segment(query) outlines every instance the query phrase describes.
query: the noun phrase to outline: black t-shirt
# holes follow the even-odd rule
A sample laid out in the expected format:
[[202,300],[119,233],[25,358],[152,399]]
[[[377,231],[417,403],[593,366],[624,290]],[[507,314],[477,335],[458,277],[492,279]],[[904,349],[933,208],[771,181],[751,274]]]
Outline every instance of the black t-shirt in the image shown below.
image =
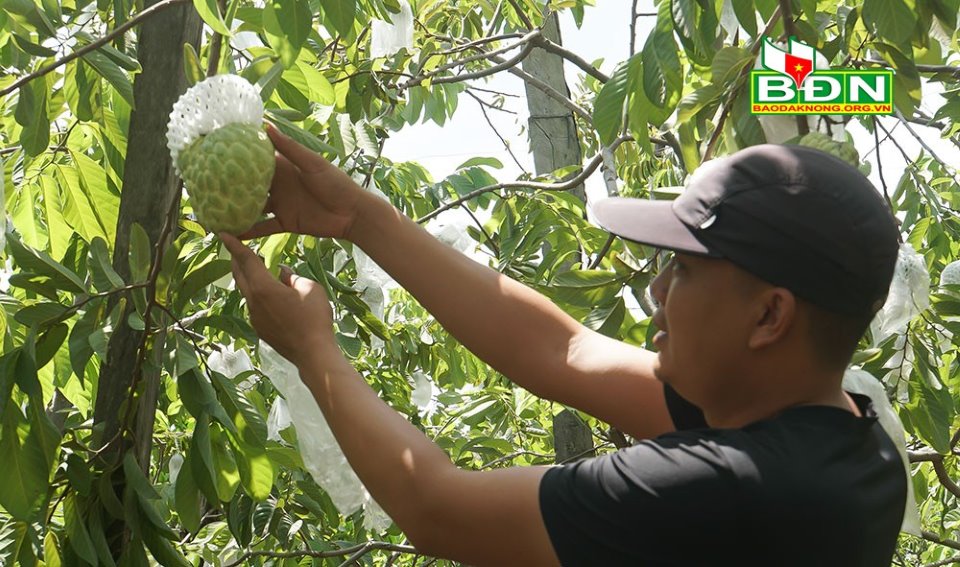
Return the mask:
[[851,394],[864,417],[860,418],[842,409],[824,406],[793,407],[769,419],[738,429],[708,429],[700,410],[666,387],[668,406],[678,431],[603,456],[549,469],[541,482],[539,492],[541,513],[554,548],[563,566],[687,565],[889,567],[904,513],[906,475],[895,446],[879,424],[868,397]]

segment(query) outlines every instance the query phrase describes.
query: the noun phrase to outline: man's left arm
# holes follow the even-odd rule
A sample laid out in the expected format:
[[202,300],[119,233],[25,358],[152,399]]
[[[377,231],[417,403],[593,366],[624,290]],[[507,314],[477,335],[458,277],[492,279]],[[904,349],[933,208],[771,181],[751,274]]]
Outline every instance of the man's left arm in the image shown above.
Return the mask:
[[309,387],[349,463],[376,500],[422,553],[477,565],[555,565],[559,564],[540,514],[539,485],[547,467],[528,467],[479,472],[460,470],[438,446],[382,400],[342,354],[332,331],[332,309],[321,285],[286,271],[278,282],[250,249],[228,236],[222,237],[232,254],[235,281],[247,300],[251,321],[262,339],[299,367],[301,379]]
[[336,347],[318,345],[310,357],[299,365],[301,377],[313,393],[350,464],[373,496],[419,550],[426,554],[453,559],[475,565],[551,565],[557,562],[540,514],[537,489],[546,467],[529,467],[480,472],[464,471],[455,466],[443,451],[403,417],[379,398]]

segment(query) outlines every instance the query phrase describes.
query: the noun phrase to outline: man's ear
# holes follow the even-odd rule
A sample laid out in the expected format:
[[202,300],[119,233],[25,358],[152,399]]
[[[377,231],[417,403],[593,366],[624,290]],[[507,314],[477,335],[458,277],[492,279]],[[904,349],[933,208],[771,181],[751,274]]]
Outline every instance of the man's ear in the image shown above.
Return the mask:
[[749,338],[748,346],[753,349],[763,348],[782,340],[790,331],[796,321],[797,311],[797,304],[796,299],[792,292],[782,287],[773,287],[763,292],[757,299],[757,311],[758,315]]

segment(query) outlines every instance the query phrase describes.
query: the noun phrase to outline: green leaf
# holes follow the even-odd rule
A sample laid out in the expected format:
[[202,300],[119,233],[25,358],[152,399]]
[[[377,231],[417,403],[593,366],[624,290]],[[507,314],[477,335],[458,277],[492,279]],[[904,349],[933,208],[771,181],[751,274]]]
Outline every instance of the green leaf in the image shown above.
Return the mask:
[[32,326],[41,327],[46,323],[56,319],[62,316],[67,311],[66,307],[58,303],[49,302],[45,302],[25,307],[15,313],[14,319],[26,326]]
[[913,33],[917,21],[915,0],[864,0],[862,10],[862,16],[865,23],[877,32],[881,40],[886,40],[896,45],[900,45],[909,40]]
[[128,254],[129,265],[132,279],[136,282],[142,282],[148,279],[151,262],[151,246],[149,237],[146,232],[140,224],[135,222],[131,227]]
[[117,567],[105,535],[102,514],[103,508],[96,506],[91,506],[88,512],[88,529],[93,545],[97,552],[101,566],[108,567]]
[[275,469],[266,451],[263,447],[257,447],[243,443],[234,444],[234,449],[241,483],[246,493],[256,501],[265,501],[270,495],[273,485]]
[[732,0],[733,9],[742,28],[743,27],[748,36],[752,37],[757,35],[757,18],[753,0]]
[[205,79],[205,73],[201,66],[199,58],[195,49],[191,43],[184,43],[183,47],[184,73],[190,86],[195,85]]
[[96,237],[91,241],[89,249],[93,260],[88,264],[92,275],[95,288],[100,291],[104,292],[120,288],[125,285],[124,281],[114,269],[111,262],[110,253],[105,242],[102,238]]
[[333,26],[335,31],[345,38],[351,36],[352,31],[357,9],[356,0],[327,0],[322,4],[325,14]]
[[216,470],[210,436],[208,416],[202,414],[197,420],[191,441],[191,450],[185,464],[192,463],[192,475],[196,484],[209,503],[214,503],[220,502],[217,490],[217,481]]
[[892,45],[879,42],[874,42],[869,45],[878,52],[895,69],[894,80],[894,104],[904,116],[912,116],[919,105],[921,100],[921,80],[917,69],[913,61]]
[[642,72],[642,86],[645,95],[661,112],[659,117],[654,117],[654,123],[662,123],[672,112],[680,98],[683,87],[682,65],[677,52],[677,46],[670,30],[662,30],[658,27],[649,35],[642,52],[643,61]]
[[98,49],[83,56],[83,60],[92,66],[100,75],[106,79],[128,104],[133,109],[135,105],[132,82],[122,68],[115,62]]
[[87,563],[93,566],[99,565],[98,556],[82,516],[82,512],[78,509],[77,498],[68,493],[64,501],[64,520],[68,543],[77,555]]
[[267,427],[265,421],[256,408],[237,388],[231,380],[218,372],[213,372],[213,386],[219,394],[224,408],[231,417],[239,434],[238,438],[255,447],[263,447],[267,439]]
[[45,79],[41,79],[32,81],[20,88],[19,97],[15,114],[16,121],[23,126],[20,136],[20,143],[26,153],[31,156],[37,156],[45,152],[49,145],[50,129],[50,123],[47,113],[47,85]]
[[200,501],[200,492],[193,477],[192,464],[187,461],[193,457],[189,455],[185,459],[176,480],[175,493],[175,508],[182,524],[189,532],[195,533],[199,530],[201,518]]
[[704,108],[716,100],[721,96],[723,91],[714,84],[708,84],[692,92],[682,99],[678,106],[678,123],[683,124],[688,122]]
[[56,533],[52,530],[49,530],[44,538],[43,546],[44,560],[46,567],[61,567],[62,561],[59,550]]
[[621,129],[623,117],[624,105],[631,80],[630,69],[632,62],[640,60],[634,57],[620,64],[599,92],[594,102],[593,121],[602,143],[608,145],[615,140]]
[[[17,520],[27,521],[31,519],[47,489],[49,476],[42,449],[38,444],[24,442],[21,446],[17,420],[23,417],[17,407],[13,406],[4,412],[2,436],[0,440],[0,462],[4,463],[0,477],[0,507]],[[4,404],[10,403],[5,399]]]
[[618,332],[624,320],[626,313],[625,304],[623,298],[619,298],[611,305],[595,308],[583,322],[585,326],[604,335],[616,338]]
[[7,241],[14,259],[21,270],[49,277],[57,288],[74,293],[86,293],[86,288],[81,279],[73,272],[54,260],[43,251],[27,248],[16,237],[8,237]]
[[[263,11],[263,27],[269,43],[279,55],[284,67],[289,68],[295,64],[300,51],[309,35],[312,28],[312,13],[308,4],[303,0],[268,0]],[[325,2],[325,7],[329,6],[332,2]]]
[[217,4],[217,0],[194,0],[193,3],[195,8],[205,23],[215,32],[225,36],[230,36],[231,32],[226,26]]
[[178,313],[182,311],[189,301],[202,290],[206,289],[214,282],[231,272],[231,261],[224,259],[214,259],[189,272],[183,279],[182,284],[178,286],[173,304],[173,310]]
[[64,79],[64,94],[70,109],[80,121],[89,121],[93,119],[95,110],[99,107],[95,88],[98,84],[98,78],[92,75],[93,72],[82,59],[67,63]]
[[162,537],[159,531],[147,525],[141,525],[141,534],[144,543],[156,561],[163,567],[193,567],[191,563],[187,561],[181,553],[173,546],[169,540]]
[[135,456],[133,451],[129,451],[124,455],[123,462],[124,475],[128,486],[132,488],[137,494],[147,499],[159,499],[160,495],[154,488],[144,474]]
[[712,84],[721,87],[725,87],[735,80],[740,73],[745,67],[753,62],[754,56],[749,50],[738,47],[724,47],[717,52],[711,65]]
[[46,331],[40,338],[37,343],[36,350],[36,360],[37,368],[42,369],[55,355],[60,348],[69,333],[69,329],[67,325],[63,323],[59,323]]

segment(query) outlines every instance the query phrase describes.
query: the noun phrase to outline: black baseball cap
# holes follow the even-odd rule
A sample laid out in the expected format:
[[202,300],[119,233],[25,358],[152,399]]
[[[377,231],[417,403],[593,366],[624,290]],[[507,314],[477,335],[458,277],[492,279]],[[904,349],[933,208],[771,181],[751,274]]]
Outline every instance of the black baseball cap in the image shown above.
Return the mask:
[[724,259],[771,284],[789,289],[801,298],[830,311],[852,315],[873,315],[885,302],[897,260],[899,233],[896,221],[879,192],[860,171],[848,163],[822,151],[802,146],[767,144],[748,147],[732,155],[705,162],[691,175],[679,196],[673,202],[614,197],[599,202],[592,208],[597,225],[623,238],[659,248]]

